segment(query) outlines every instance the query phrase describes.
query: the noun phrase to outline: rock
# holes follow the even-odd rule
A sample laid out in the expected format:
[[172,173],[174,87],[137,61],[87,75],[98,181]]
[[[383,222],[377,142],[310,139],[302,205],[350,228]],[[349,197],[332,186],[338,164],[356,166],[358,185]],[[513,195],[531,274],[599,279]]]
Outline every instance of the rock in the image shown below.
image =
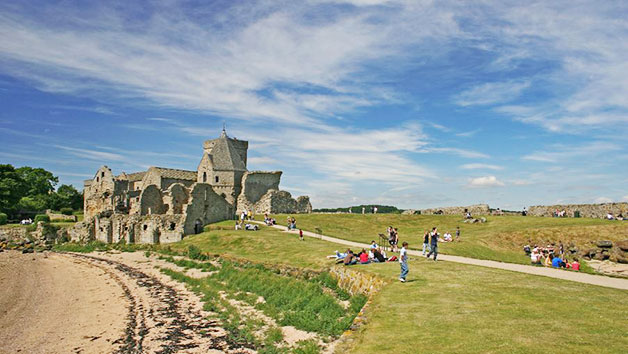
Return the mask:
[[613,246],[611,241],[607,240],[601,240],[596,242],[597,247],[604,248],[611,248]]
[[623,251],[628,252],[628,240],[621,240],[623,241],[618,241],[615,243],[615,247],[616,246]]
[[589,248],[587,249],[582,249],[580,252],[581,255],[586,257],[590,257],[596,254],[597,253],[597,249]]
[[603,255],[600,251],[600,253],[597,253],[593,256],[590,258],[597,260],[602,260],[606,259],[604,253]]

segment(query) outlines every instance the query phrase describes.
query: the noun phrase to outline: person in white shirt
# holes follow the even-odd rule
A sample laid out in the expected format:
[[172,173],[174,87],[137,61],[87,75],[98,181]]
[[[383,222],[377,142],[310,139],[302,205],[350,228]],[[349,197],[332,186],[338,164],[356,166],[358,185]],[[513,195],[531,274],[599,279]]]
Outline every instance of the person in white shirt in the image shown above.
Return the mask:
[[407,261],[407,251],[408,243],[403,241],[402,248],[400,251],[399,260],[401,271],[399,279],[401,282],[405,282],[406,280],[407,275],[409,271]]

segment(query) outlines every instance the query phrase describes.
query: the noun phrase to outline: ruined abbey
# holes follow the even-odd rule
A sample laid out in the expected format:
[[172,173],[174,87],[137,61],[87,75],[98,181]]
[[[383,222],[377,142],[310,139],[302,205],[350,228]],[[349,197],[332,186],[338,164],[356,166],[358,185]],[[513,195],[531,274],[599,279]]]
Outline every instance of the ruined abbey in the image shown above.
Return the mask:
[[290,193],[278,190],[282,171],[247,171],[248,142],[228,137],[224,128],[219,138],[205,141],[203,147],[203,155],[196,171],[151,167],[146,171],[115,176],[107,166],[102,166],[92,179],[84,181],[84,221],[76,225],[70,232],[72,239],[77,241],[98,240],[109,243],[115,243],[123,240],[128,243],[166,243],[179,241],[186,235],[200,233],[206,224],[234,218],[241,210],[251,210],[254,214],[273,213],[309,213],[312,209],[308,196],[303,196],[293,199]]

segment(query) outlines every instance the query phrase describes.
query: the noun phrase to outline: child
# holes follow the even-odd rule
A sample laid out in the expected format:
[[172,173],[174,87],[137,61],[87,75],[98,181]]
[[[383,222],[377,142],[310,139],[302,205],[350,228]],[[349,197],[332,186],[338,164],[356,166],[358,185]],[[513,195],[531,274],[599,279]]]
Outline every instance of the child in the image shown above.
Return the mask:
[[401,271],[399,280],[403,283],[407,282],[406,281],[406,277],[409,271],[407,261],[407,251],[408,243],[403,241],[402,248],[400,251],[399,260]]
[[303,232],[302,229],[299,229],[299,237],[302,242],[304,240],[303,236]]

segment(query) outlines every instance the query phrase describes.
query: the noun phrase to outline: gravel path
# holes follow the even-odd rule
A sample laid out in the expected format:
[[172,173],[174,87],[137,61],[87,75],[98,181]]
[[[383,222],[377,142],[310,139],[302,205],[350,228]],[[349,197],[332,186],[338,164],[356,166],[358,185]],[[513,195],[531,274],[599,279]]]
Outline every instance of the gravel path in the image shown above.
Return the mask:
[[[628,290],[628,279],[614,278],[605,276],[595,275],[545,267],[540,267],[478,259],[456,256],[441,254],[439,252],[438,261],[448,261],[486,267],[506,270],[549,277],[600,286],[619,289]],[[339,244],[360,248],[366,248],[370,246],[369,244],[350,241],[323,235],[307,231],[303,231],[303,235]],[[289,231],[286,226],[276,225],[272,227],[288,232],[297,233],[299,231]],[[421,251],[409,250],[408,255],[423,257]],[[264,223],[256,221],[259,225]]]

